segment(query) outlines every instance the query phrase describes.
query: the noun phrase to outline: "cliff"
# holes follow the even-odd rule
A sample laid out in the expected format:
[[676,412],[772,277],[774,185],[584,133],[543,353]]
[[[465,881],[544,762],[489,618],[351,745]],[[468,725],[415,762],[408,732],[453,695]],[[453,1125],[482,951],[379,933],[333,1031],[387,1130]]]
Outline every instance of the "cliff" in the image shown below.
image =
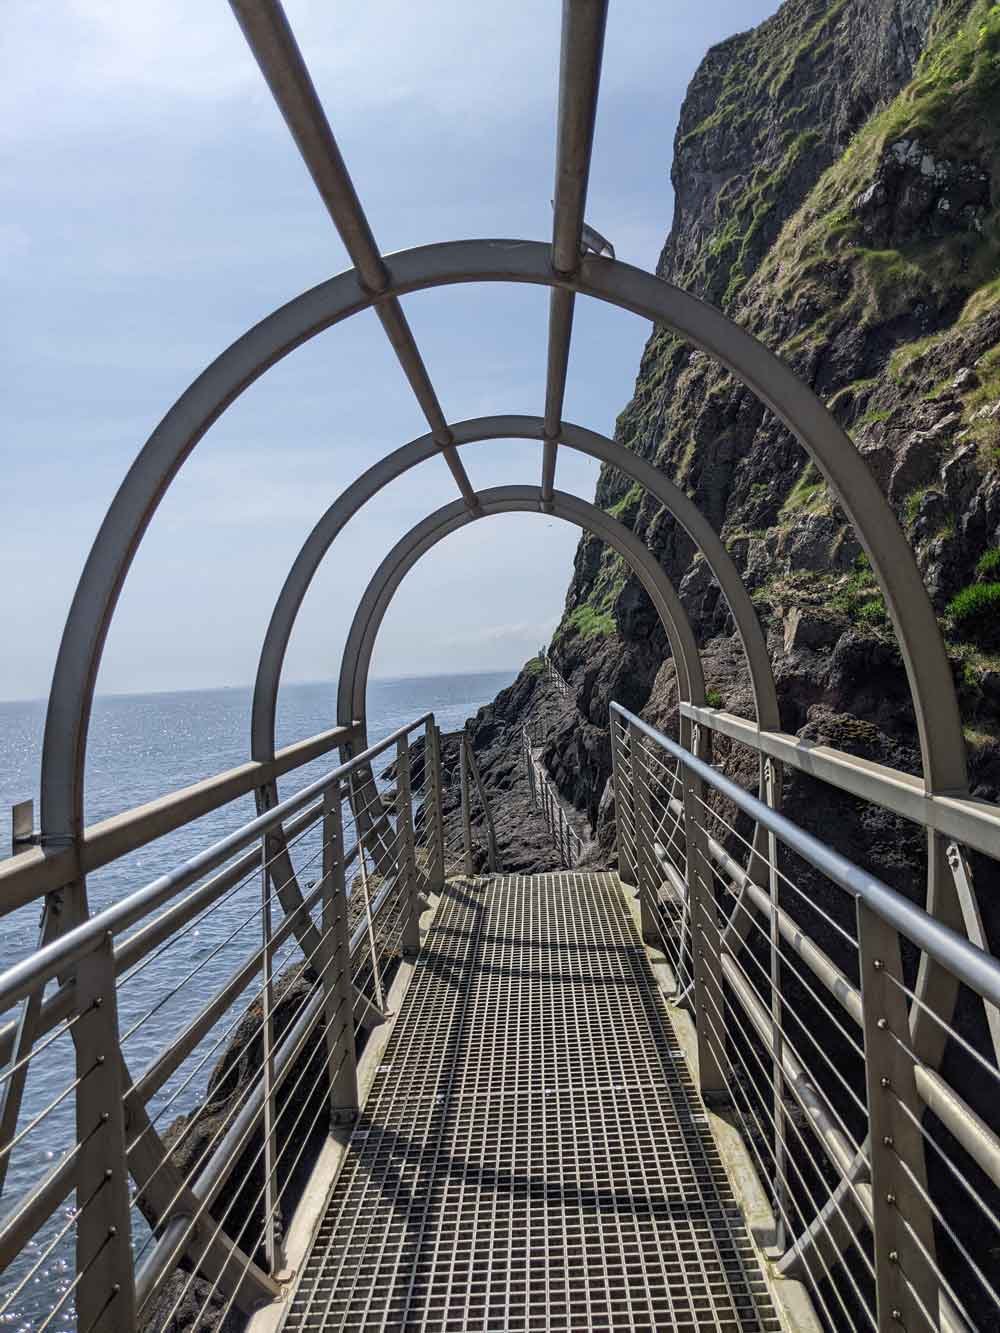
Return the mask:
[[[660,276],[718,305],[782,356],[823,398],[865,455],[909,536],[945,632],[966,723],[974,790],[996,800],[1000,783],[1000,338],[1000,5],[970,0],[788,0],[771,20],[710,50],[692,80],[677,128],[672,169],[676,214],[657,269]],[[616,421],[615,438],[681,484],[721,533],[751,592],[768,636],[785,729],[912,770],[919,768],[913,714],[898,652],[881,597],[849,524],[800,445],[733,375],[662,328],[654,328],[643,353],[632,399]],[[560,789],[589,819],[613,860],[606,705],[613,698],[670,728],[676,701],[667,646],[647,597],[616,555],[587,535],[581,541],[551,656],[574,688],[580,717],[564,717],[552,732],[545,759]],[[752,717],[749,687],[735,628],[719,589],[679,526],[641,489],[605,467],[595,501],[642,537],[675,582],[704,652],[711,702]]]

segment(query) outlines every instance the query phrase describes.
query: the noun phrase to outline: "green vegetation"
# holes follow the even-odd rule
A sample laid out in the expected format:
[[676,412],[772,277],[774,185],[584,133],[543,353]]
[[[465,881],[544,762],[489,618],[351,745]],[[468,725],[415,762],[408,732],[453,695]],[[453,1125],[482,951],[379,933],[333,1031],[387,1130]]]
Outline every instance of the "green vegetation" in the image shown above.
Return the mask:
[[585,604],[576,608],[564,618],[563,624],[569,632],[574,632],[584,639],[609,636],[616,632],[616,622],[613,615],[607,612],[598,612],[591,605]]
[[820,512],[828,506],[829,495],[827,486],[814,462],[810,460],[803,469],[781,507],[781,516],[788,517],[800,511],[815,513]]
[[887,626],[889,622],[888,615],[884,600],[881,595],[860,605],[854,613],[855,620],[872,627],[882,627]]
[[709,707],[719,709],[723,707],[724,700],[722,694],[716,689],[711,687],[706,690],[706,702]]
[[867,556],[863,553],[855,559],[853,571],[830,595],[829,604],[831,608],[871,628],[881,628],[889,625],[889,620],[884,600]]
[[[895,250],[868,249],[852,202],[871,184],[889,147],[903,139],[918,140],[935,157],[956,161],[981,161],[995,184],[1000,174],[1000,120],[995,113],[1000,90],[1000,4],[974,0],[971,5],[943,4],[926,50],[909,85],[858,132],[841,158],[821,176],[799,213],[790,220],[762,264],[756,282],[762,288],[772,288],[802,312],[810,327],[834,317],[841,324],[853,319],[866,327],[892,319],[922,301],[940,310],[964,297],[963,318],[977,318],[1000,299],[1000,218],[995,210],[983,219],[979,229],[917,239]],[[889,367],[897,376],[936,339],[934,335],[896,350]],[[799,331],[794,340],[797,346],[809,346],[809,329]]]
[[[935,487],[925,486],[912,492],[905,498],[903,515],[905,525],[910,529],[918,518],[925,497],[931,494],[942,494]],[[954,515],[947,514],[943,519],[940,525],[932,535],[936,537],[953,537],[956,532]]]
[[698,265],[703,275],[710,269],[726,276],[726,285],[719,295],[724,309],[733,305],[749,277],[748,253],[754,239],[773,209],[797,161],[813,149],[820,139],[819,132],[808,130],[795,135],[787,145],[780,160],[772,170],[763,165],[754,170],[748,181],[734,192],[720,192],[717,202],[717,211],[725,216],[725,222],[714,232],[700,252]]
[[637,513],[645,494],[644,489],[638,483],[634,483],[625,494],[606,511],[609,515],[631,527],[632,521]]
[[890,356],[887,369],[890,376],[898,381],[905,379],[909,370],[916,367],[922,360],[925,353],[944,338],[946,334],[941,333],[926,336],[916,340],[898,345]]
[[545,669],[545,659],[539,656],[536,656],[528,661],[523,668],[524,673],[530,676],[536,676],[542,674]]
[[993,548],[983,553],[976,565],[976,575],[978,580],[982,582],[994,581],[1000,578],[1000,548]]
[[980,643],[993,643],[1000,634],[1000,582],[971,584],[960,590],[947,605],[947,613],[953,622],[957,632],[965,638]]
[[867,411],[858,421],[857,426],[862,427],[877,424],[888,420],[892,413],[890,409],[875,409]]

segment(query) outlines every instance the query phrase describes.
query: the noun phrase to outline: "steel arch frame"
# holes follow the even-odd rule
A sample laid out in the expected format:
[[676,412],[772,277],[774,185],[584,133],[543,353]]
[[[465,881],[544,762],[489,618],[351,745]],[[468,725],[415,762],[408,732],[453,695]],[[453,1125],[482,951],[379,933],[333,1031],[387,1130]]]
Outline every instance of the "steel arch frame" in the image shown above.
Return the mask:
[[[297,555],[276,602],[261,651],[255,685],[251,721],[251,755],[258,761],[274,754],[277,695],[283,662],[301,604],[324,558],[347,523],[385,486],[435,454],[439,446],[430,432],[384,456],[351,484],[319,519]],[[747,660],[759,729],[780,725],[775,681],[759,619],[731,557],[712,526],[685,494],[654,467],[609,438],[564,421],[559,443],[614,466],[654,496],[696,542],[718,581],[735,620]],[[524,416],[491,416],[449,425],[453,446],[504,438],[546,440],[544,418]],[[276,838],[274,884],[286,914],[295,914],[302,898],[292,860]],[[365,688],[352,689],[339,699],[338,716],[365,718]],[[725,938],[744,937],[750,926],[745,912],[735,908],[726,927]],[[260,789],[256,800],[260,811],[278,802],[277,784],[273,782]],[[371,803],[375,787],[369,773],[356,803],[362,810]],[[754,832],[754,849],[763,854],[767,842],[762,833]],[[543,488],[542,509],[552,512]],[[685,738],[691,733],[685,719],[681,719]],[[467,518],[479,517],[483,511],[467,511]],[[305,936],[302,940],[304,950],[310,942]],[[356,816],[369,823],[358,809]]]
[[[274,755],[277,694],[283,662],[301,604],[323,559],[346,524],[384,487],[438,452],[433,436],[427,433],[382,458],[348,487],[319,519],[297,555],[276,602],[261,651],[254,690],[251,730],[251,757],[260,761]],[[699,549],[720,585],[734,619],[745,652],[755,702],[758,728],[767,729],[780,726],[776,689],[767,647],[757,614],[729,554],[715,530],[684,492],[655,468],[608,437],[564,421],[560,431],[560,444],[588,455],[614,467],[649,492],[678,521]],[[455,446],[501,439],[529,439],[545,443],[544,419],[536,416],[507,415],[478,418],[450,425]]]
[[[643,543],[618,521],[595,506],[572,495],[555,491],[550,501],[545,501],[540,486],[505,486],[478,492],[483,516],[515,512],[550,513],[572,523],[602,538],[625,558],[650,597],[666,633],[675,660],[681,697],[704,697],[704,681],[700,659],[690,622],[667,575]],[[422,557],[445,537],[479,518],[458,501],[440,508],[412,528],[384,557],[360,600],[345,646],[338,690],[338,714],[354,712],[362,715],[374,642],[383,618],[401,581]]]
[[[236,341],[189,386],[162,420],[137,457],[110,506],[81,575],[60,644],[47,713],[43,752],[41,822],[44,847],[72,846],[81,831],[87,733],[94,689],[105,640],[122,586],[145,531],[174,476],[213,422],[265,370],[311,337],[360,311],[411,292],[447,284],[483,281],[527,282],[600,299],[666,326],[728,367],[799,439],[830,484],[870,558],[898,636],[914,702],[926,790],[935,794],[964,794],[967,789],[964,742],[951,675],[937,622],[909,547],[892,511],[854,446],[812,392],[773,354],[715,309],[647,273],[613,260],[583,258],[573,273],[556,272],[549,244],[528,241],[473,240],[418,247],[387,259],[387,284],[377,294],[365,289],[355,269],[339,275],[283,305]],[[625,528],[577,498],[555,494],[562,516],[586,514],[612,546],[635,543],[661,609],[677,603],[671,641],[683,694],[699,702],[701,663],[687,621],[670,586],[651,574],[652,556]],[[378,623],[405,570],[433,543],[427,520],[410,534],[415,554],[397,547],[383,563],[380,593],[371,588],[359,607],[342,670],[342,701],[348,662],[353,661],[350,699],[356,705]],[[929,835],[927,910],[961,928],[961,918],[939,837]],[[439,431],[410,444],[372,469],[384,478],[405,454],[403,470],[438,451],[454,459],[451,432],[445,444]],[[955,988],[938,968],[923,968],[917,991],[939,1014],[952,1010]],[[545,484],[538,488],[501,488],[503,509],[550,510]],[[438,512],[449,532],[479,515],[466,497]],[[604,458],[600,438],[577,427],[560,427],[560,435],[581,432],[573,446]],[[71,894],[64,920],[87,914],[82,881]],[[548,462],[555,461],[551,434],[535,418],[527,438],[541,438]],[[646,486],[656,471],[634,457],[627,471]],[[709,563],[717,579],[732,566],[715,551]],[[685,521],[672,494],[669,507],[705,551],[705,545]],[[695,507],[681,496],[689,520]],[[662,498],[664,478],[651,490]],[[255,714],[254,746],[261,743]],[[928,1041],[928,1063],[936,1061]],[[619,455],[604,460],[621,466]]]
[[[871,560],[900,643],[914,701],[925,780],[929,791],[962,794],[967,790],[965,750],[953,683],[936,618],[904,535],[863,459],[817,397],[770,351],[712,307],[653,276],[618,261],[583,258],[573,278],[554,272],[547,243],[474,239],[420,247],[389,257],[390,295],[397,296],[435,286],[474,281],[516,281],[563,287],[602,299],[668,327],[721,361],[781,418],[808,451],[833,488]],[[168,485],[207,429],[247,386],[296,346],[375,302],[352,269],[292,299],[241,337],[199,376],[165,416],[133,464],[109,508],[81,576],[60,644],[47,713],[43,751],[41,819],[43,840],[50,846],[74,837],[81,829],[86,732],[103,646],[121,588],[142,537]]]

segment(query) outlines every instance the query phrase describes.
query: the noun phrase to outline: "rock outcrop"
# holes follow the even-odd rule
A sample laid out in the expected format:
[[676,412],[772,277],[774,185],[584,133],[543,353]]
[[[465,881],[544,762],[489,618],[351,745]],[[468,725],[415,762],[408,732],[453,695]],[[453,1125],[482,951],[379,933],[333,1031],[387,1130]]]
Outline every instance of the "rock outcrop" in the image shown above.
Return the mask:
[[[657,270],[660,276],[716,304],[779,353],[827,403],[863,453],[908,535],[945,632],[967,730],[973,791],[992,800],[1000,793],[1000,226],[1000,6],[977,0],[787,0],[772,19],[711,49],[691,82],[674,144],[675,215]],[[654,328],[641,360],[633,397],[618,419],[614,437],[682,485],[721,533],[754,599],[769,641],[785,729],[918,772],[919,756],[909,691],[883,600],[853,529],[818,471],[783,425],[731,374],[663,328]],[[564,616],[551,645],[552,658],[574,688],[580,719],[565,718],[552,732],[545,759],[558,787],[590,821],[609,859],[614,853],[606,706],[613,697],[669,727],[677,703],[668,648],[648,598],[615,554],[587,535],[578,548]],[[715,581],[679,526],[645,492],[605,467],[595,501],[638,534],[673,578],[703,648],[711,701],[752,717],[752,702],[734,624]],[[920,895],[914,863],[894,857],[876,869]],[[872,843],[851,835],[848,819],[840,824],[843,849],[873,863]],[[813,827],[820,816],[815,802],[803,801],[803,821]]]

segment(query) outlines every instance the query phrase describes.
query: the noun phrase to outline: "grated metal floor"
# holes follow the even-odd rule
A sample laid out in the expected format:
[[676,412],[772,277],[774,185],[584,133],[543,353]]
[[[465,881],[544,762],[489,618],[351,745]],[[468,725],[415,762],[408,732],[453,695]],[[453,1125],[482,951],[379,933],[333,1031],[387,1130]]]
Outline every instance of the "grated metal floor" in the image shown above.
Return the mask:
[[341,1329],[444,1330],[778,1330],[780,1325],[632,921],[611,875],[571,872],[530,877],[504,877],[452,886],[442,902],[283,1325],[283,1333]]

